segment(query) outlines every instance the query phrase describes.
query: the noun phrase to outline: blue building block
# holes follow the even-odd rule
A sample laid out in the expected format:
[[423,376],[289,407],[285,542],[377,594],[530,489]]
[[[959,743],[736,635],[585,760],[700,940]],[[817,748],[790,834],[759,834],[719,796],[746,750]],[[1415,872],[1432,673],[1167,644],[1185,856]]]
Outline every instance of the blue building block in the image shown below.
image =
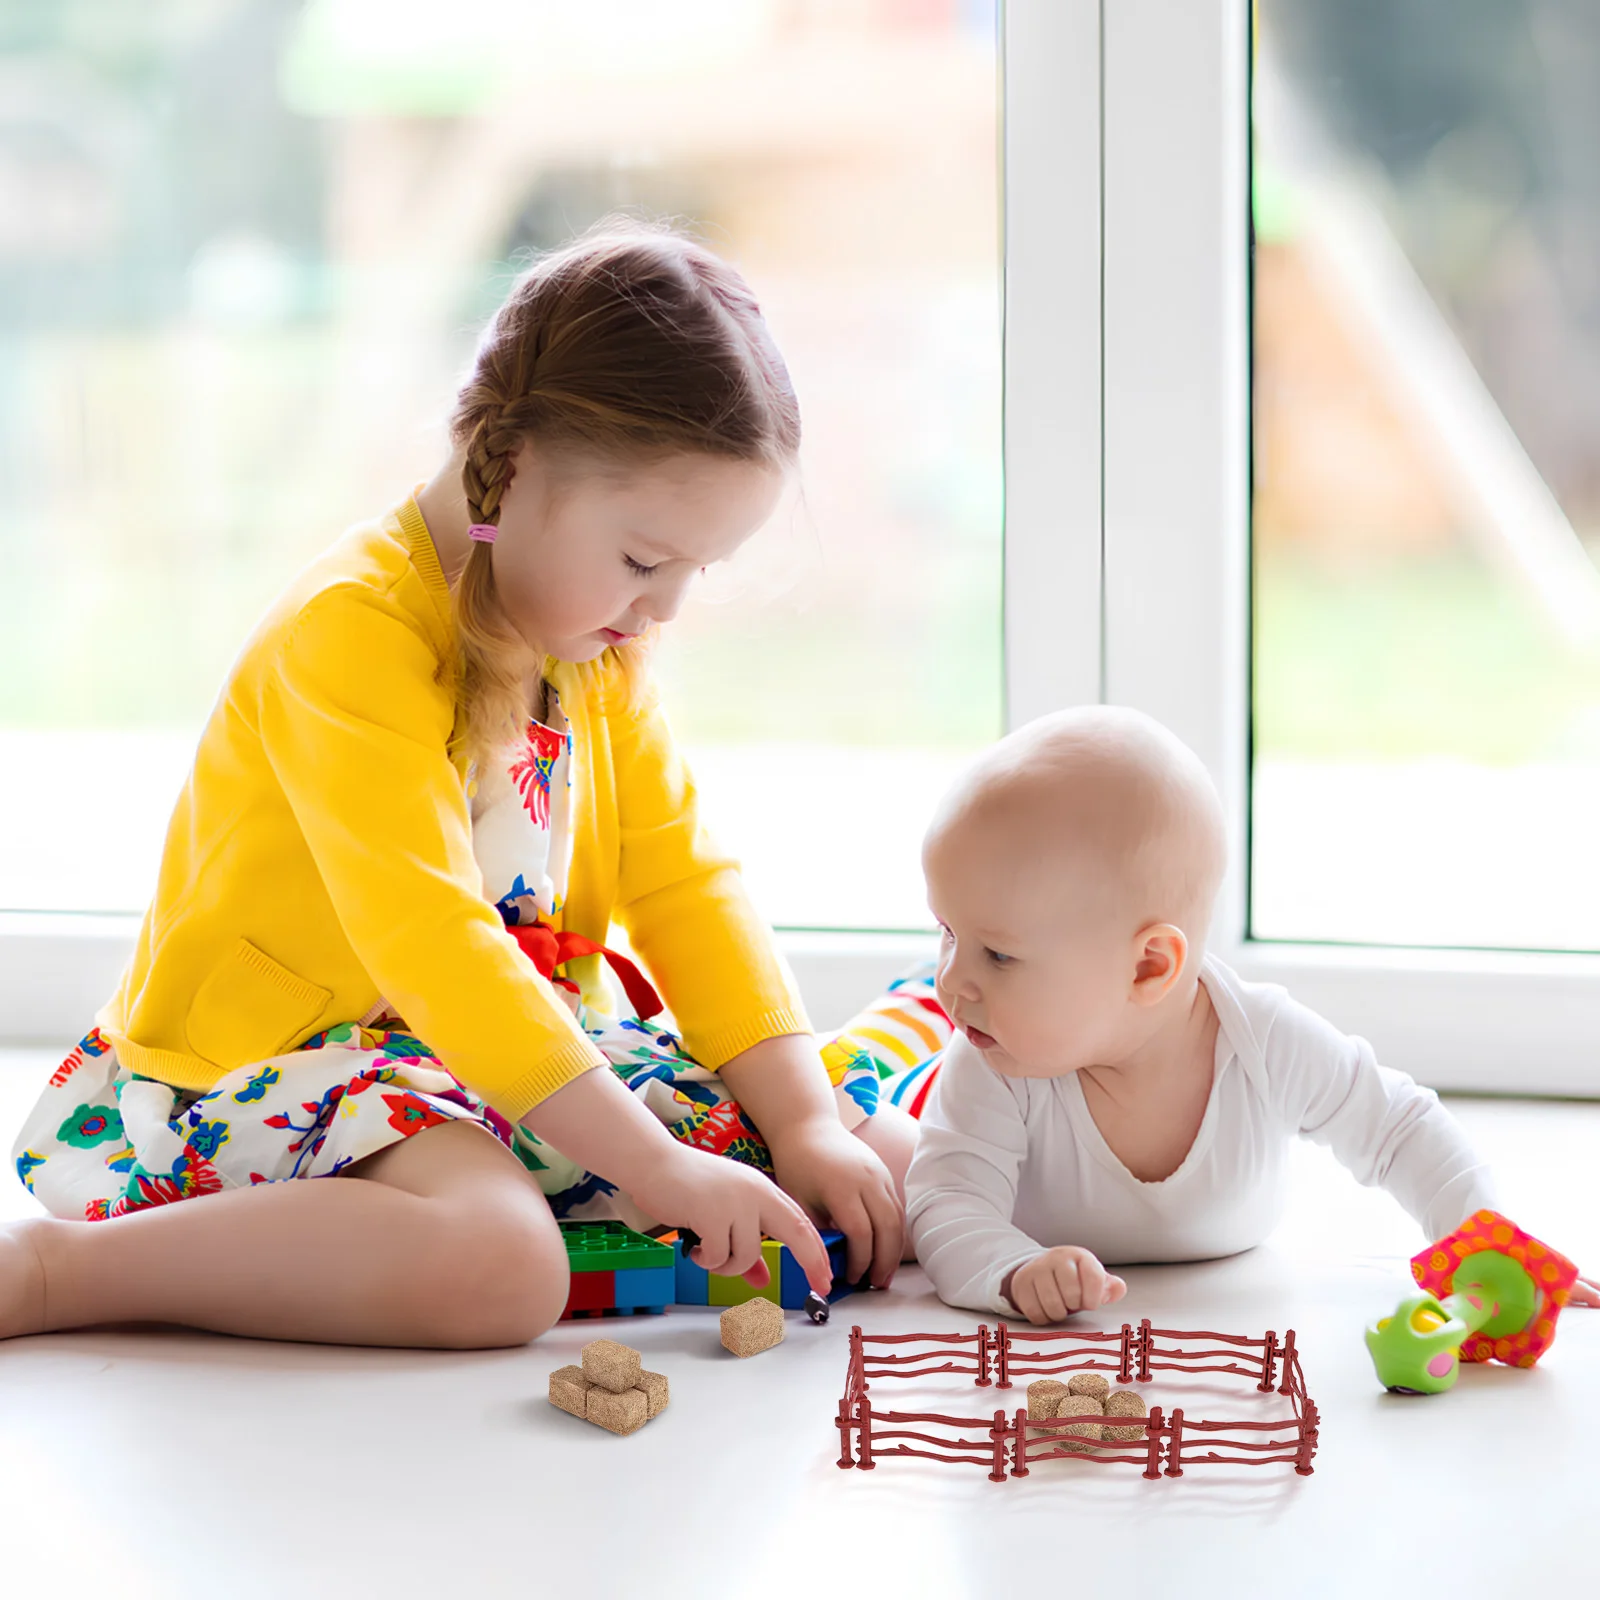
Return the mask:
[[650,1312],[662,1310],[666,1305],[674,1303],[675,1289],[675,1267],[668,1266],[615,1270],[613,1300],[618,1309],[630,1308],[636,1312]]
[[672,1245],[675,1257],[674,1276],[674,1301],[681,1305],[709,1305],[709,1274],[690,1258],[676,1234],[667,1236]]
[[[736,1286],[719,1278],[714,1288],[709,1274],[690,1258],[676,1233],[663,1236],[662,1243],[671,1242],[675,1253],[674,1295],[677,1305],[735,1304],[749,1298],[773,1298],[786,1310],[802,1310],[811,1286],[788,1248],[769,1240],[764,1243],[763,1253],[773,1274],[772,1289],[758,1290],[743,1284]],[[846,1243],[843,1233],[833,1230],[823,1230],[821,1236],[833,1267],[834,1283],[829,1299],[830,1303],[853,1291],[854,1286],[845,1280]]]
[[[786,1309],[801,1309],[810,1290],[809,1282],[790,1251],[784,1247],[781,1258],[780,1304]],[[827,1298],[830,1303],[853,1291],[854,1286],[845,1280],[847,1247],[844,1235],[836,1230],[823,1230],[821,1236],[828,1251],[833,1277],[833,1286]]]

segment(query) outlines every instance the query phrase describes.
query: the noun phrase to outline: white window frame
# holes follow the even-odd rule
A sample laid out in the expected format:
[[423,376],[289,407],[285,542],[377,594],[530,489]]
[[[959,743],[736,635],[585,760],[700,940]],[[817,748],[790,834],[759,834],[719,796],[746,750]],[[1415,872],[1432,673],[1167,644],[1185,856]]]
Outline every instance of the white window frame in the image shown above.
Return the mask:
[[1513,1094],[1600,1096],[1600,957],[1256,942],[1248,937],[1249,687],[1249,6],[1246,0],[1103,0],[1105,647],[1107,700],[1139,707],[1162,719],[1200,753],[1220,785],[1230,822],[1233,863],[1213,933],[1214,949],[1249,978],[1279,982],[1341,1027],[1370,1038],[1382,1059],[1439,1088]]

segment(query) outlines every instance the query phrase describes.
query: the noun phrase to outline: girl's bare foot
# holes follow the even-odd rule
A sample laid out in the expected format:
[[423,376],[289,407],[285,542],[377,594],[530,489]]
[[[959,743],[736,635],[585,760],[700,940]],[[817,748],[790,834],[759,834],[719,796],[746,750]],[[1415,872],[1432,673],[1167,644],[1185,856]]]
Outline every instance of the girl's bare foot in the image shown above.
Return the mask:
[[43,1325],[45,1280],[42,1263],[32,1241],[31,1231],[37,1224],[25,1222],[0,1226],[0,1340],[38,1332]]

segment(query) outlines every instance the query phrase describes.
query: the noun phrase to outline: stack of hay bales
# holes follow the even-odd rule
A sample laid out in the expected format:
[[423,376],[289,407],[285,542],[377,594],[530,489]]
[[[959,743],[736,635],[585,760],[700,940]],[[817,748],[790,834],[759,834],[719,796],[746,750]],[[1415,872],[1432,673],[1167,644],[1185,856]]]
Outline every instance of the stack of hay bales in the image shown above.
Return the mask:
[[[1091,1444],[1132,1441],[1144,1437],[1147,1409],[1143,1398],[1131,1390],[1111,1391],[1108,1380],[1098,1373],[1082,1372],[1073,1375],[1066,1383],[1046,1377],[1027,1385],[1029,1419],[1035,1423],[1064,1418],[1083,1418],[1067,1427],[1041,1430],[1057,1441],[1063,1454],[1094,1454]],[[1131,1419],[1115,1425],[1104,1422],[1105,1418]]]

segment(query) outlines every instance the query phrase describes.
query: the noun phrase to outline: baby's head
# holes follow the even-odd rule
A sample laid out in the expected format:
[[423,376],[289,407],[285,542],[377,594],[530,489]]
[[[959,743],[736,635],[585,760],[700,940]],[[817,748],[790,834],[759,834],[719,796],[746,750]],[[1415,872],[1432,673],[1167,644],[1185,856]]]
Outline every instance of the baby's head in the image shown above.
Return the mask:
[[945,1007],[996,1070],[1011,1076],[1047,1077],[1124,1059],[1194,993],[1207,928],[1226,861],[1225,830],[1216,790],[1199,759],[1172,734],[1144,714],[1118,707],[1085,707],[1040,718],[1005,737],[976,760],[941,803],[923,846],[930,906],[942,928],[937,990]]

